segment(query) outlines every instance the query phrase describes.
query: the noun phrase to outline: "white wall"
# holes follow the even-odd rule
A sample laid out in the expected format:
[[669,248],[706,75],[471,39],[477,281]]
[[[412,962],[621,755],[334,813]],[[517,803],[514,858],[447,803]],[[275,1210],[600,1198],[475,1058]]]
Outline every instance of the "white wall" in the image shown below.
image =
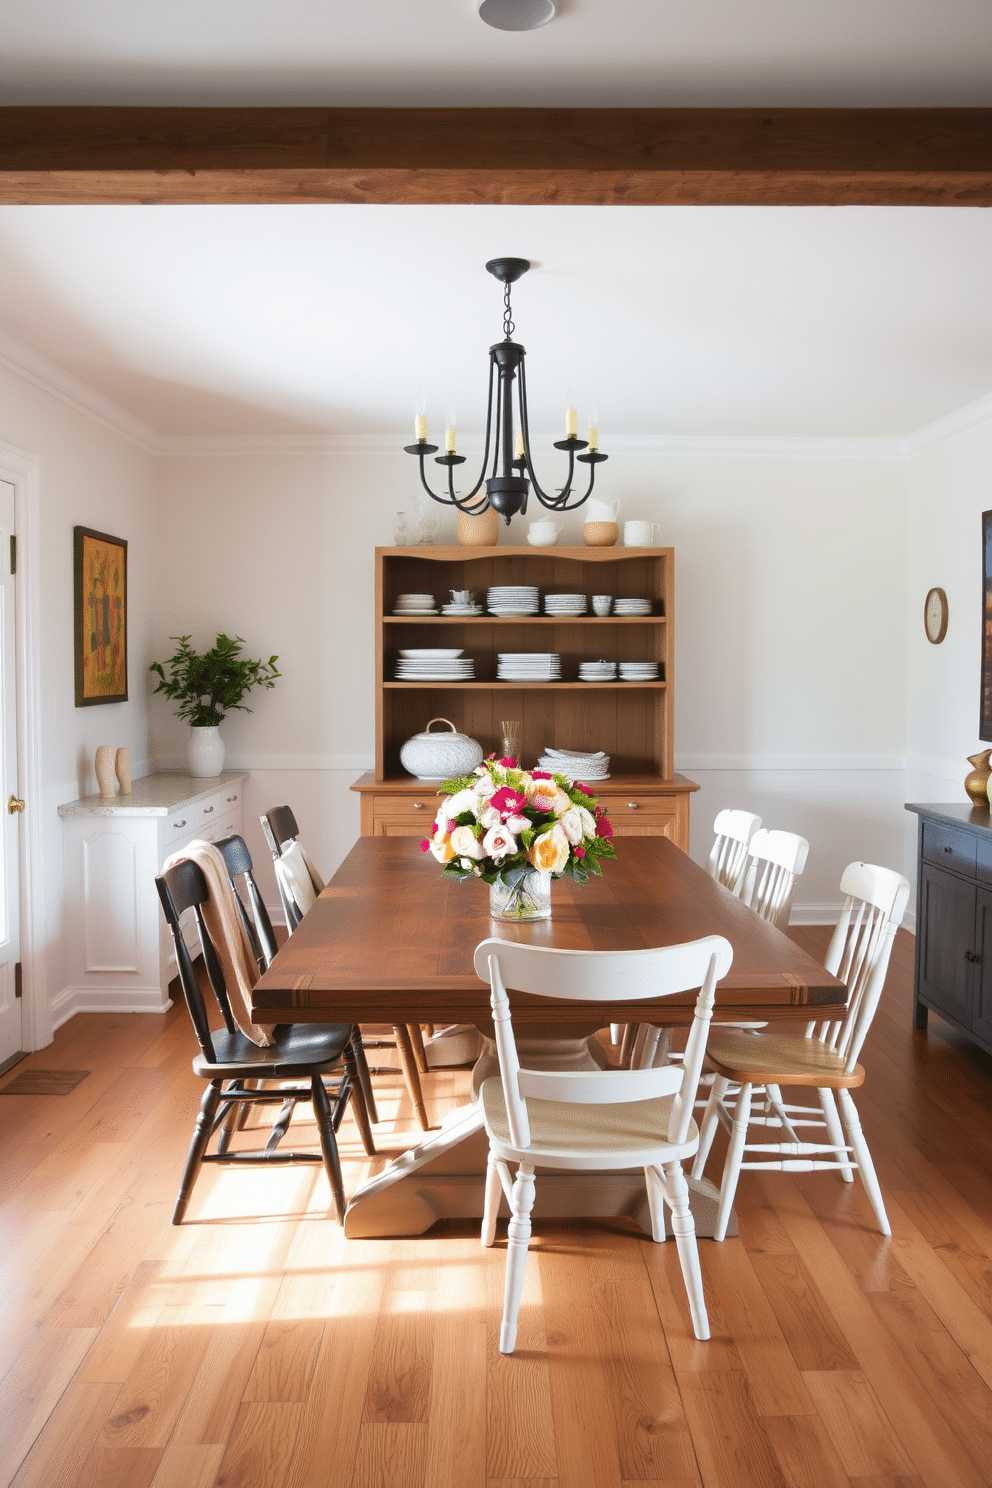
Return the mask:
[[[970,768],[966,758],[990,746],[978,737],[982,611],[982,512],[992,507],[992,409],[971,426],[932,442],[915,454],[908,464],[907,560],[908,584],[907,801],[960,802],[967,800],[962,781]],[[945,640],[935,647],[926,640],[922,619],[925,594],[936,585],[947,593],[949,621]],[[915,815],[907,824],[910,863],[915,870]]]
[[[600,475],[604,495],[621,500],[621,515],[649,518],[658,523],[657,542],[676,546],[676,760],[702,788],[693,800],[692,855],[705,857],[716,811],[728,803],[760,811],[767,824],[800,831],[811,840],[811,857],[797,902],[797,917],[832,919],[840,871],[855,856],[898,866],[903,859],[903,758],[906,705],[905,464],[900,460],[859,454],[838,443],[832,456],[818,448],[789,454],[634,451],[615,453]],[[202,645],[220,629],[242,633],[252,656],[277,652],[284,675],[273,692],[254,694],[252,714],[230,717],[223,726],[230,763],[252,769],[246,814],[253,855],[263,854],[261,836],[251,825],[263,807],[289,800],[325,872],[334,869],[358,833],[357,800],[347,785],[372,762],[374,737],[372,549],[390,542],[394,511],[415,515],[415,468],[407,455],[372,445],[367,449],[266,450],[166,457],[160,464],[156,654],[164,657],[170,635],[190,631]],[[162,761],[180,763],[185,736],[160,698],[152,707],[155,752]],[[519,518],[501,540],[521,541],[527,526]],[[562,540],[580,540],[580,514],[574,515]],[[445,512],[442,540],[454,527]]]
[[[71,979],[71,951],[62,938],[64,884],[61,827],[56,806],[96,789],[92,757],[101,742],[128,747],[139,770],[149,761],[148,708],[141,673],[148,654],[155,566],[153,497],[155,460],[148,452],[72,404],[0,363],[0,443],[33,454],[40,461],[40,680],[43,799],[27,806],[43,813],[45,828],[39,888],[44,900],[44,940],[51,998]],[[74,702],[73,605],[73,525],[85,525],[129,540],[129,702],[76,709]]]

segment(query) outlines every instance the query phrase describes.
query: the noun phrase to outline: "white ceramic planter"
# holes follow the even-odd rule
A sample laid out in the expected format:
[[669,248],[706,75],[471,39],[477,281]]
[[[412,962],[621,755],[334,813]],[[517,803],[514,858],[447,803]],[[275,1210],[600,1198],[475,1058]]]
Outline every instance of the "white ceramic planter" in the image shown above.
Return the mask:
[[190,775],[202,778],[217,777],[223,769],[225,755],[225,745],[220,736],[218,726],[191,726],[187,748],[187,762]]

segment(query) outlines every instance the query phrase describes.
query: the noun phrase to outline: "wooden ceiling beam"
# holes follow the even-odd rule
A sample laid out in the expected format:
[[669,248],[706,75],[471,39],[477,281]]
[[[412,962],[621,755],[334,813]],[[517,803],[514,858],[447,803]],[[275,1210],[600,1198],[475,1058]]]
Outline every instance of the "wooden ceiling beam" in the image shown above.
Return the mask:
[[706,109],[2,107],[0,111],[0,202],[11,204],[102,203],[409,203],[837,205],[992,205],[992,109]]

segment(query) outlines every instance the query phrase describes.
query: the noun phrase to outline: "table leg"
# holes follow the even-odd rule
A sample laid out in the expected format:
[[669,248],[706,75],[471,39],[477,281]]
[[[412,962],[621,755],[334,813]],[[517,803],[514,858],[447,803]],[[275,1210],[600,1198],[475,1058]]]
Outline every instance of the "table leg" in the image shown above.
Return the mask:
[[420,1124],[423,1130],[428,1131],[430,1127],[423,1098],[419,1072],[415,1058],[409,1030],[406,1024],[395,1025],[393,1029],[406,1083]]

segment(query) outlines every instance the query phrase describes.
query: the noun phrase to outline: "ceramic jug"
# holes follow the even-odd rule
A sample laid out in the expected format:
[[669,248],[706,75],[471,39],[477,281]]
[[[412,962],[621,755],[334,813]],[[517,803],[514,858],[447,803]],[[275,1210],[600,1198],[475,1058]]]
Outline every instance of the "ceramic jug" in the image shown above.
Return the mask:
[[595,498],[590,498],[584,503],[583,512],[583,519],[585,523],[612,523],[617,522],[618,518],[620,502],[616,501],[611,504]]

